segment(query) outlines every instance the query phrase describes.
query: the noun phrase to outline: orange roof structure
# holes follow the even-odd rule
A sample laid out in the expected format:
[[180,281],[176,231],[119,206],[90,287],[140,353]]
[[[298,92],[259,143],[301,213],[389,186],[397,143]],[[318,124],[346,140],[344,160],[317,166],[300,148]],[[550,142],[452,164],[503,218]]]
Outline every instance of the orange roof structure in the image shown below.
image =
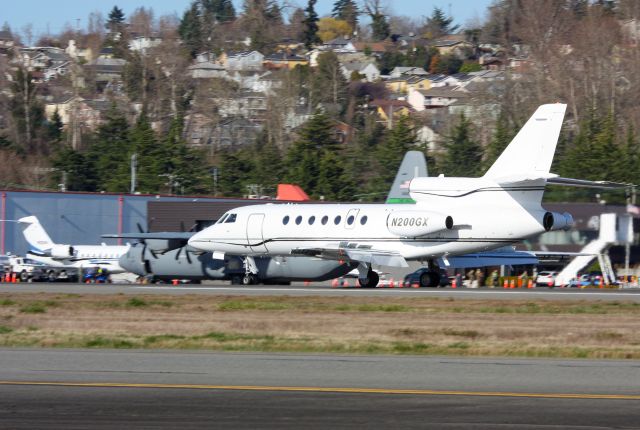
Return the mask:
[[277,200],[295,201],[306,201],[310,200],[309,196],[297,185],[293,184],[278,184],[277,191]]

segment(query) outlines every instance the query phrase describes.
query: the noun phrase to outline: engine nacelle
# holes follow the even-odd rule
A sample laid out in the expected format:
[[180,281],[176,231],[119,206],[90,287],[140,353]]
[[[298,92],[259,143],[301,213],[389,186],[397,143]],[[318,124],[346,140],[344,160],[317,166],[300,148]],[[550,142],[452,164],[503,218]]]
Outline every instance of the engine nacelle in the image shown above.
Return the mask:
[[390,214],[387,219],[387,228],[392,234],[403,237],[418,237],[434,233],[445,230],[449,230],[453,228],[454,224],[453,217],[435,212],[414,210],[412,211],[395,211]]
[[574,221],[572,215],[566,212],[561,214],[554,212],[546,212],[543,217],[543,226],[546,231],[568,230],[574,226]]
[[56,258],[66,258],[73,257],[74,255],[74,250],[73,246],[69,245],[54,245],[50,251],[51,257]]

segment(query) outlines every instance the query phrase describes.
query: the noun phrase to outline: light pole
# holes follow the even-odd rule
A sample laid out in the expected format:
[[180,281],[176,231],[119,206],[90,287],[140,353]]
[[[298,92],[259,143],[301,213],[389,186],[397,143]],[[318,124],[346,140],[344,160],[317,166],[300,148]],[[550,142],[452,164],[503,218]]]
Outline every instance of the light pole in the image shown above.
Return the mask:
[[130,194],[134,194],[136,190],[136,180],[137,158],[137,154],[135,153],[131,155],[131,160],[130,164],[131,170],[131,177]]

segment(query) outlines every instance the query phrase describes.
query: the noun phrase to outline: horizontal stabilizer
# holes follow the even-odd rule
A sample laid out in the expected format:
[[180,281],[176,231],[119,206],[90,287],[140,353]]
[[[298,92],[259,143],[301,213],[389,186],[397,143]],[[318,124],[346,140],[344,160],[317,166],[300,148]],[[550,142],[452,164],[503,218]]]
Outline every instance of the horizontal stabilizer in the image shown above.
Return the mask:
[[145,239],[150,240],[154,239],[161,240],[187,240],[196,233],[192,232],[153,232],[143,233],[142,232],[138,233],[107,234],[105,234],[100,237],[107,238],[115,238],[134,239],[138,239],[142,240]]
[[553,185],[559,185],[577,187],[588,188],[611,189],[623,189],[628,188],[633,186],[632,184],[624,183],[620,183],[608,181],[593,181],[577,179],[567,178],[563,178],[557,176],[553,178],[547,179],[547,183]]

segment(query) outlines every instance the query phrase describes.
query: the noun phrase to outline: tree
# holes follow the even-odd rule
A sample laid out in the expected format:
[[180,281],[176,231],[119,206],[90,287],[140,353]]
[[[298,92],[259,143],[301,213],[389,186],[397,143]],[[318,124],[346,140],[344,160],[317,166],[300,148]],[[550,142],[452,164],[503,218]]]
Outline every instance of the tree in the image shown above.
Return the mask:
[[57,107],[54,112],[50,121],[47,121],[46,128],[47,126],[47,137],[50,142],[58,142],[62,139],[63,129],[64,126]]
[[347,36],[352,33],[352,29],[349,24],[345,21],[329,17],[319,19],[318,26],[318,35],[323,42],[326,42],[330,40],[334,39],[339,36]]
[[485,170],[489,168],[493,164],[508,145],[514,136],[514,132],[512,128],[510,128],[504,111],[501,111],[497,119],[492,140],[490,142],[487,146],[485,151],[484,166]]
[[202,6],[205,11],[210,14],[214,18],[216,22],[226,22],[235,20],[236,14],[234,6],[232,0],[201,0]]
[[125,15],[122,9],[115,5],[108,15],[108,20],[106,26],[111,32],[118,32],[120,31],[125,20]]
[[333,135],[333,121],[325,114],[318,111],[302,126],[298,138],[289,149],[285,158],[285,166],[290,166],[285,175],[285,181],[301,186],[309,195],[319,196],[318,182],[320,175],[320,161],[323,157],[325,151],[333,151],[337,150],[338,144]]
[[[155,193],[159,191],[164,182],[162,175],[162,163],[166,161],[161,152],[154,132],[146,115],[143,111],[140,115],[130,133],[130,148],[126,158],[129,159],[131,155],[135,153],[137,157],[137,184],[136,189],[146,193]],[[120,166],[121,175],[113,181],[107,182],[120,191],[126,191],[129,187],[129,182],[122,180],[128,178],[129,166],[129,161]]]
[[172,122],[169,130],[158,151],[158,158],[160,162],[159,169],[164,180],[164,185],[168,190],[169,194],[179,194],[210,193],[212,186],[212,179],[209,173],[209,166],[206,164],[204,155],[199,151],[188,148],[182,137],[183,131],[183,122],[182,118],[175,118]]
[[310,97],[311,106],[315,108],[320,104],[324,104],[326,108],[330,108],[335,115],[341,113],[344,109],[348,91],[348,83],[343,74],[337,55],[330,50],[319,55],[317,59],[318,65],[313,74],[311,83],[312,91]]
[[372,192],[381,195],[389,189],[399,168],[405,154],[415,144],[416,138],[415,132],[408,117],[403,115],[398,120],[392,129],[387,132],[386,139],[377,146],[376,153],[376,159],[381,168],[376,170],[379,172],[373,180]]
[[353,32],[357,27],[359,11],[357,4],[354,0],[335,0],[332,12],[332,17],[340,20],[345,21],[350,25]]
[[379,41],[387,39],[391,33],[390,26],[386,16],[383,12],[380,0],[365,0],[365,10],[371,20],[372,36],[374,40]]
[[460,27],[457,25],[452,25],[453,21],[453,17],[447,17],[441,9],[435,6],[434,9],[430,17],[428,18],[423,30],[423,32],[427,38],[434,39],[454,32]]
[[98,190],[97,186],[98,180],[96,173],[95,164],[90,155],[75,150],[69,145],[64,145],[55,152],[51,161],[52,165],[56,170],[54,177],[55,182],[53,185],[61,184],[64,180],[66,190],[71,191],[77,191],[94,192]]
[[472,126],[469,120],[462,113],[444,145],[447,151],[442,163],[442,171],[446,176],[461,177],[474,177],[480,175],[482,166],[482,147],[472,139]]
[[89,148],[88,155],[89,159],[94,164],[97,181],[97,186],[99,190],[110,191],[126,191],[129,189],[128,185],[129,175],[126,169],[123,172],[123,166],[129,167],[129,162],[130,146],[129,125],[126,118],[118,109],[114,103],[106,114],[106,120],[98,129],[95,143]]
[[318,0],[308,0],[307,8],[305,10],[305,18],[303,22],[304,24],[303,41],[307,49],[311,49],[315,45],[321,43],[321,40],[317,33],[318,33],[318,23],[319,19],[317,14],[315,10],[315,5]]
[[196,54],[200,52],[202,46],[203,34],[200,16],[200,12],[197,1],[194,0],[188,10],[183,15],[178,31],[183,42],[190,52],[191,56],[195,58]]
[[9,107],[12,115],[16,123],[16,142],[21,143],[20,147],[24,150],[29,151],[36,149],[34,139],[41,124],[44,124],[44,110],[37,97],[38,88],[33,81],[32,74],[22,68],[18,68],[12,84],[12,97],[9,103]]

